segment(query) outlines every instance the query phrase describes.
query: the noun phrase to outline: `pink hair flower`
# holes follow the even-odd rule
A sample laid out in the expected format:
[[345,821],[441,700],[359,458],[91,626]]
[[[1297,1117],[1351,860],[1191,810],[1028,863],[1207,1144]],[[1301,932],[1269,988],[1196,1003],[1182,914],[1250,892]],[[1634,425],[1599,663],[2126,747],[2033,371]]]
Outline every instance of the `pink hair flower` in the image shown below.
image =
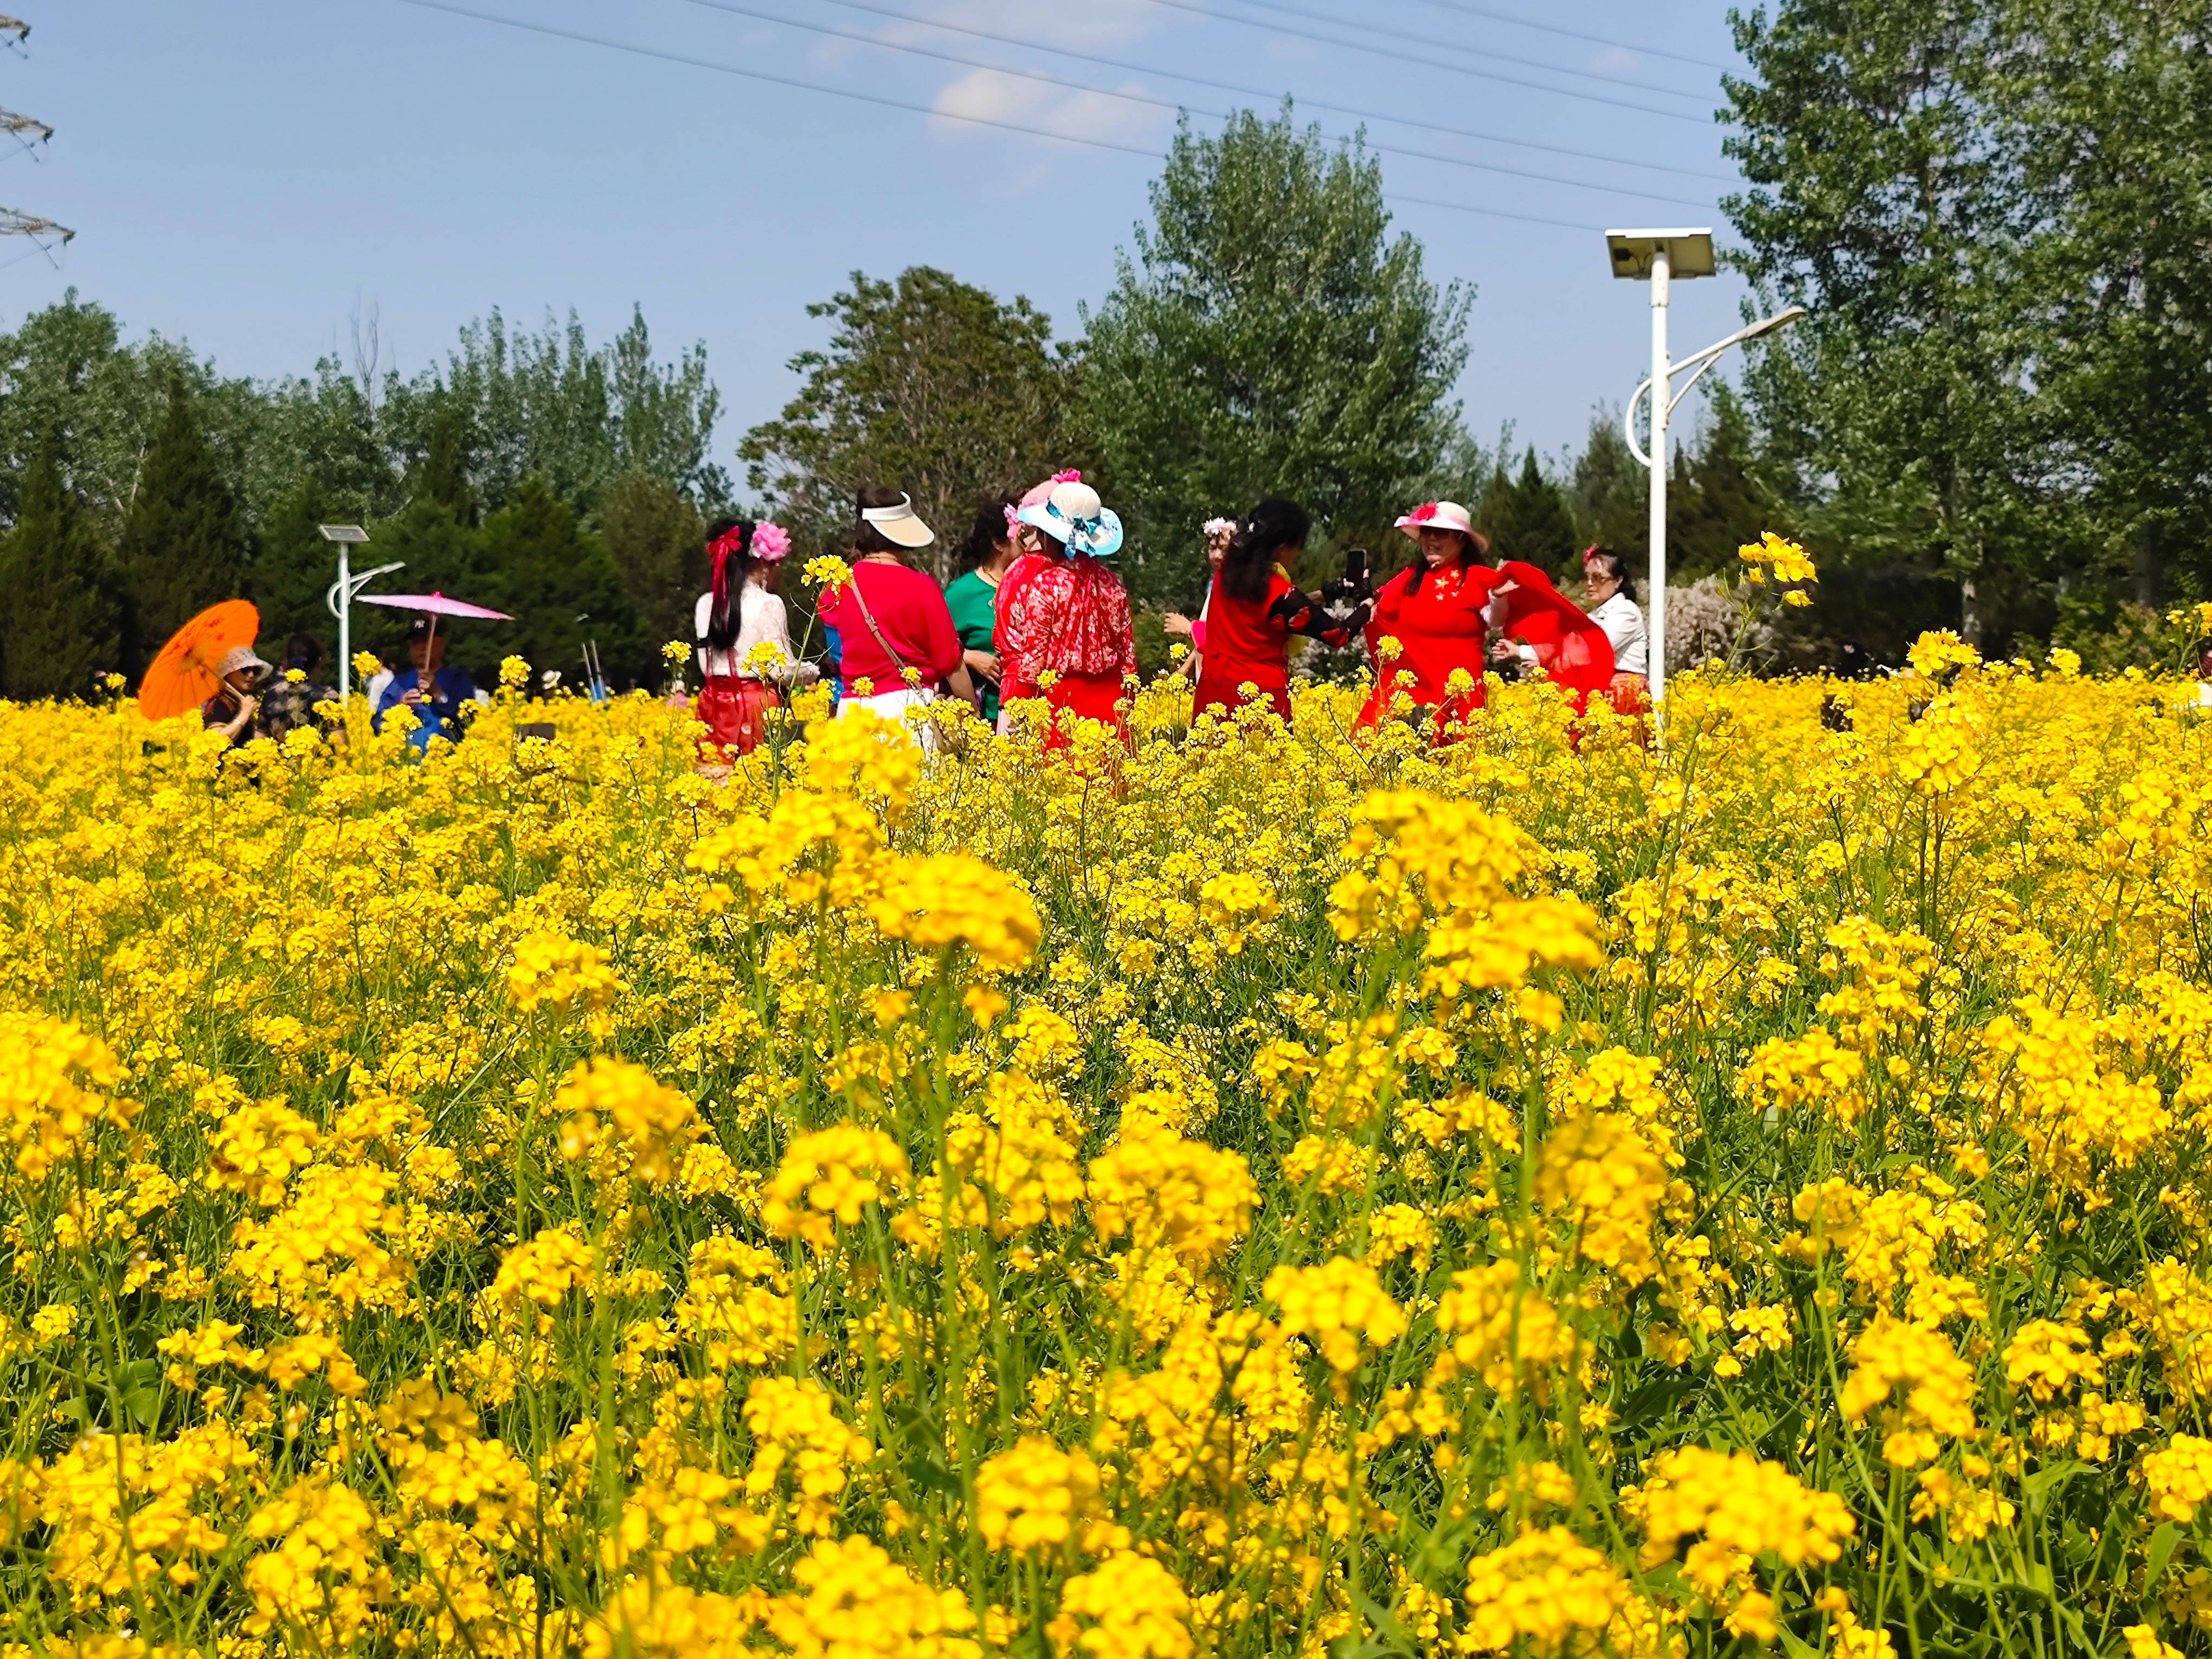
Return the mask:
[[1071,469],[1055,474],[1051,482],[1055,484],[1080,482],[1082,475],[1079,471]]
[[757,561],[772,562],[784,558],[790,552],[791,544],[787,532],[781,526],[773,523],[763,523],[757,527],[753,537],[752,555]]

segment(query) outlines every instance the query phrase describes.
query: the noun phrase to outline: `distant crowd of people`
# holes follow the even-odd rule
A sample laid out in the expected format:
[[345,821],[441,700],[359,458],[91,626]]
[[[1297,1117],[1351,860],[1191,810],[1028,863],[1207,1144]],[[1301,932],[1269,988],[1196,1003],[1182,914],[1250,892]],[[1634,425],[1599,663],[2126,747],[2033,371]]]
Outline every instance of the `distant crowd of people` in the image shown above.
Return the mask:
[[[859,493],[844,568],[825,586],[818,608],[826,663],[803,658],[777,586],[793,544],[776,524],[727,517],[710,526],[706,550],[712,575],[693,615],[702,687],[691,702],[711,764],[756,749],[793,691],[827,677],[839,717],[864,709],[897,722],[944,698],[961,700],[1003,734],[1017,703],[1041,701],[1048,713],[1047,746],[1065,746],[1082,720],[1123,732],[1138,672],[1131,601],[1113,565],[1124,541],[1121,521],[1078,472],[1061,471],[1018,497],[983,502],[957,556],[959,574],[944,587],[915,561],[938,539],[901,490],[872,487]],[[1377,585],[1364,550],[1351,550],[1337,578],[1310,587],[1295,575],[1313,530],[1310,514],[1296,502],[1270,497],[1241,516],[1203,526],[1208,586],[1195,616],[1167,615],[1164,628],[1189,647],[1179,671],[1192,682],[1192,715],[1229,714],[1255,701],[1290,721],[1293,641],[1365,648],[1374,678],[1358,724],[1413,716],[1444,741],[1483,705],[1486,673],[1545,676],[1586,704],[1601,696],[1632,718],[1646,709],[1647,639],[1631,571],[1616,552],[1592,546],[1582,559],[1587,612],[1561,594],[1541,569],[1514,561],[1492,563],[1491,544],[1458,502],[1425,501],[1395,521],[1415,546],[1410,563]],[[244,647],[226,655],[203,720],[234,743],[287,735],[336,692],[320,679],[321,647],[304,633],[288,641],[282,671]],[[446,663],[451,631],[421,616],[409,629],[406,667],[385,666],[366,685],[374,730],[402,707],[416,716],[410,744],[461,738],[463,708],[487,699],[466,669]],[[939,725],[922,718],[911,724],[925,747],[939,745]]]
[[[1191,646],[1181,671],[1193,680],[1193,714],[1230,714],[1255,700],[1290,720],[1292,640],[1366,647],[1376,677],[1358,724],[1411,714],[1444,738],[1482,706],[1486,672],[1545,674],[1583,701],[1600,694],[1631,716],[1647,708],[1645,627],[1626,561],[1601,546],[1583,556],[1588,612],[1562,596],[1541,570],[1517,561],[1492,564],[1491,544],[1457,502],[1427,501],[1396,521],[1417,548],[1407,568],[1375,586],[1364,550],[1352,550],[1341,576],[1310,589],[1293,576],[1311,534],[1311,516],[1297,503],[1271,497],[1239,519],[1214,519],[1203,527],[1210,577],[1197,616],[1168,615],[1165,629]],[[980,507],[957,559],[960,574],[945,588],[913,561],[937,538],[901,490],[871,487],[856,499],[847,576],[827,586],[818,609],[838,714],[864,709],[896,720],[944,697],[963,701],[1004,733],[1012,704],[1035,698],[1048,710],[1048,746],[1065,745],[1081,719],[1124,727],[1137,664],[1130,599],[1112,564],[1123,543],[1121,521],[1072,471]],[[793,647],[787,610],[775,592],[791,544],[779,526],[726,518],[710,529],[711,588],[697,600],[698,665],[705,682],[693,705],[714,755],[747,754],[763,739],[769,711],[825,672]],[[915,728],[926,747],[939,741],[935,724],[920,720]]]

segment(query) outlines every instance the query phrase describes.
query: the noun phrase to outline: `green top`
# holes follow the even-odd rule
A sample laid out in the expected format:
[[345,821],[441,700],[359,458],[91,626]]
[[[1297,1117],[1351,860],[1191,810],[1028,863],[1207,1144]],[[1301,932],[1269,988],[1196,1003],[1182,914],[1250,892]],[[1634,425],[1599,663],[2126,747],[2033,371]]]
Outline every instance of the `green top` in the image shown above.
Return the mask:
[[[954,626],[964,650],[994,652],[995,605],[999,583],[977,571],[971,571],[955,579],[945,591]],[[995,723],[1000,708],[999,685],[977,676],[978,688],[982,695],[982,716],[988,721]]]

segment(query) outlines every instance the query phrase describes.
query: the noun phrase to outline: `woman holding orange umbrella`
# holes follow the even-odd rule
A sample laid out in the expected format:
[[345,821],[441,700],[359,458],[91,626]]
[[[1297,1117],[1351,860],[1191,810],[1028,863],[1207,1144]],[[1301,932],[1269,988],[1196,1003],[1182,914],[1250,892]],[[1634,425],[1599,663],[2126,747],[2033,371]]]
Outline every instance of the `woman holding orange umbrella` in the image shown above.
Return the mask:
[[258,656],[249,646],[232,648],[216,664],[220,687],[202,706],[201,715],[204,727],[219,732],[233,748],[241,747],[254,737],[254,722],[259,704],[256,693],[272,671],[270,665]]
[[260,628],[258,609],[248,601],[230,599],[206,609],[191,619],[167,640],[142,678],[137,698],[143,714],[149,720],[162,720],[201,708],[226,692],[226,673],[236,671],[235,653],[242,650],[252,663],[261,661],[250,651]]

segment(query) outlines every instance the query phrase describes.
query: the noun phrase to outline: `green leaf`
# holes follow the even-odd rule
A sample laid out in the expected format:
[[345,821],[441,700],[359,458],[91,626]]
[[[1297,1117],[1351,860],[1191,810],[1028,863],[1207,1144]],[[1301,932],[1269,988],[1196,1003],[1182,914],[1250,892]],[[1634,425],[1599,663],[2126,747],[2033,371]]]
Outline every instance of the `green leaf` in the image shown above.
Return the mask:
[[2154,1533],[2146,1553],[2144,1597],[2147,1601],[2184,1535],[2184,1529],[2175,1522],[2169,1521],[2160,1525]]

